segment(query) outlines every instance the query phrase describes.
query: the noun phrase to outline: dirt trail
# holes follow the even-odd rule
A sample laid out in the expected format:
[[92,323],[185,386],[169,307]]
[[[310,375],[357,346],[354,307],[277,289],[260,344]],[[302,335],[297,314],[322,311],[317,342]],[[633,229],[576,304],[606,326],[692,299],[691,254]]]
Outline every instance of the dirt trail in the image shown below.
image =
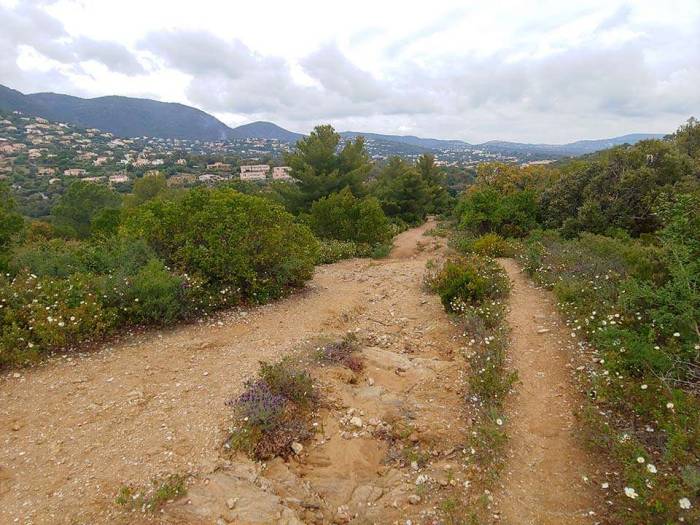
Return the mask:
[[574,354],[571,333],[561,321],[550,293],[535,287],[521,272],[515,261],[505,258],[501,262],[513,283],[508,318],[512,339],[509,353],[519,377],[517,392],[509,401],[508,431],[510,453],[502,483],[504,487],[496,501],[502,512],[503,522],[512,525],[548,525],[596,523],[600,521],[598,514],[588,515],[596,510],[593,481],[596,477],[596,467],[574,436],[575,422],[573,413],[579,396],[573,387],[570,372]]
[[[189,473],[202,480],[232,467],[220,457],[230,410],[223,403],[239,393],[245,380],[256,373],[259,359],[275,360],[300,348],[319,335],[334,336],[355,330],[366,348],[368,372],[376,383],[363,389],[329,380],[329,390],[340,406],[349,405],[383,421],[406,404],[415,418],[424,410],[433,415],[418,424],[429,436],[448,426],[457,441],[463,432],[455,424],[462,416],[457,386],[450,395],[451,410],[435,402],[445,395],[444,383],[457,381],[457,367],[447,366],[456,347],[454,331],[435,298],[421,289],[421,277],[436,240],[421,235],[435,224],[431,222],[398,236],[392,255],[385,261],[352,260],[320,267],[304,292],[273,304],[245,311],[231,311],[207,322],[127,337],[96,352],[53,359],[34,369],[10,373],[0,379],[0,523],[134,523],[134,516],[126,516],[113,502],[121,484],[145,485],[154,478],[172,473]],[[340,507],[350,502],[366,471],[375,473],[388,445],[370,438],[370,428],[355,429],[365,436],[350,442],[329,439],[309,460],[321,464],[340,462],[333,475],[319,475],[318,490],[324,479],[333,484],[344,467],[345,488],[339,499],[329,498]],[[372,498],[397,485],[384,482],[383,487],[362,490]],[[192,521],[194,517],[168,512],[161,518],[167,521]],[[427,352],[416,367],[409,352]],[[374,444],[365,448],[362,439],[368,439]],[[233,465],[240,470],[255,466]],[[348,449],[358,452],[347,457]]]
[[[34,369],[9,373],[0,379],[0,523],[44,524],[149,523],[225,524],[378,523],[438,523],[450,513],[463,520],[485,492],[469,480],[480,477],[466,444],[472,419],[464,399],[464,368],[461,330],[450,322],[437,297],[421,288],[427,260],[443,252],[443,242],[423,234],[434,225],[433,221],[399,235],[388,259],[380,261],[353,260],[320,267],[304,291],[279,302],[254,309],[230,311],[206,322],[130,336],[93,353],[55,358]],[[512,405],[509,421],[513,450],[498,507],[489,509],[509,524],[592,523],[582,517],[591,507],[591,494],[581,480],[587,473],[585,458],[571,437],[573,396],[560,343],[567,334],[555,326],[556,315],[544,292],[533,289],[518,272],[512,260],[503,262],[515,284],[512,301],[513,356],[523,384]],[[245,381],[256,373],[259,360],[275,360],[308,347],[321,336],[336,338],[350,331],[356,334],[366,369],[358,375],[338,366],[313,369],[328,404],[317,417],[319,431],[298,456],[258,464],[243,457],[229,458],[222,451],[231,414],[223,402],[239,395]],[[151,479],[175,473],[192,475],[187,496],[155,515],[127,512],[113,502],[121,485],[147,485]],[[552,331],[537,335],[540,325]]]

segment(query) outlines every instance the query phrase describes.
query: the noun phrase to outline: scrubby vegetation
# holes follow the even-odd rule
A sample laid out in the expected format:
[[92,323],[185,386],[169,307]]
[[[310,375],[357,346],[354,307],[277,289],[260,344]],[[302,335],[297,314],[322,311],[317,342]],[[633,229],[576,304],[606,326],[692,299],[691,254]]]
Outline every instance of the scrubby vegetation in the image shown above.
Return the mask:
[[356,338],[352,335],[349,335],[338,341],[333,341],[322,346],[317,349],[317,357],[320,362],[324,364],[339,365],[345,366],[354,372],[358,372],[362,371],[364,367],[364,363],[357,355],[358,347]]
[[226,445],[231,450],[243,452],[257,459],[268,459],[275,456],[286,456],[292,452],[292,444],[306,440],[312,433],[310,415],[317,406],[319,399],[319,395],[310,374],[290,360],[286,359],[274,364],[261,363],[260,370],[257,378],[246,383],[244,392],[236,399],[226,402],[234,411],[235,423]]
[[693,119],[665,140],[643,141],[634,146],[622,146],[555,167],[480,166],[475,184],[464,192],[455,211],[459,229],[454,245],[462,251],[506,256],[513,241],[503,243],[501,238],[521,239],[523,265],[538,282],[553,289],[575,335],[580,336],[594,360],[585,370],[590,407],[582,412],[582,430],[601,452],[607,453],[621,473],[618,486],[614,488],[616,519],[624,523],[657,523],[694,522],[700,520],[700,398],[700,264],[700,125]]
[[241,303],[254,304],[273,300],[304,284],[312,276],[314,265],[352,257],[382,257],[389,253],[392,237],[409,223],[421,221],[430,210],[445,209],[447,194],[441,185],[441,175],[430,156],[421,157],[416,167],[403,166],[422,181],[418,186],[399,185],[404,213],[413,199],[421,205],[411,216],[386,214],[387,199],[399,199],[386,175],[381,185],[368,179],[372,166],[361,138],[339,147],[340,138],[330,126],[319,126],[310,136],[300,140],[295,151],[286,158],[298,183],[272,185],[269,191],[243,184],[213,188],[199,187],[188,190],[168,188],[164,177],[156,173],[135,181],[132,192],[124,197],[103,184],[77,180],[60,196],[49,221],[30,221],[19,215],[8,188],[0,185],[0,367],[30,363],[53,351],[72,349],[134,325],[163,325]]
[[455,315],[462,327],[468,350],[464,355],[469,365],[466,400],[472,407],[476,418],[466,445],[479,465],[485,486],[491,486],[500,472],[505,456],[504,448],[506,443],[505,420],[503,403],[516,378],[515,373],[506,370],[506,359],[508,343],[508,331],[505,325],[506,300],[510,287],[509,279],[501,267],[493,258],[478,255],[471,255],[463,257],[454,257],[429,271],[426,280],[431,289],[440,295],[444,308]]

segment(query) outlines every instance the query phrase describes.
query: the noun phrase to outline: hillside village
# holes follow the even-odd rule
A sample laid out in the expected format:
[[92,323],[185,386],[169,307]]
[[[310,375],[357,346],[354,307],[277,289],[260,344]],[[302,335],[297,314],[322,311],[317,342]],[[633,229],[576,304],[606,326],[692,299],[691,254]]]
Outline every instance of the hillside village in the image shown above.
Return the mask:
[[[189,187],[201,184],[209,185],[231,181],[259,184],[292,181],[290,168],[282,165],[284,154],[293,150],[294,143],[276,139],[248,138],[214,142],[170,138],[140,137],[125,138],[94,128],[83,129],[77,126],[15,112],[0,114],[0,180],[8,182],[26,214],[35,217],[46,216],[58,197],[76,179],[108,185],[122,194],[130,191],[134,181],[148,174],[163,173],[170,187]],[[494,160],[516,163],[526,161],[513,156],[495,154],[484,150],[468,150],[458,147],[440,149],[436,156],[436,164],[461,172],[483,161]],[[372,160],[381,163],[394,154],[413,162],[430,149],[370,138],[366,140],[366,152]],[[341,141],[341,147],[351,140],[346,138]]]
[[134,138],[121,138],[94,128],[84,129],[64,123],[51,122],[43,118],[26,116],[18,112],[0,115],[0,180],[8,181],[17,197],[31,201],[32,216],[44,216],[56,197],[76,179],[109,185],[119,192],[128,192],[134,180],[156,171],[166,175],[169,185],[184,187],[234,180],[262,183],[269,181],[290,181],[289,168],[280,165],[283,153],[292,149],[292,144],[272,139],[240,139],[224,142],[210,142],[142,137]]

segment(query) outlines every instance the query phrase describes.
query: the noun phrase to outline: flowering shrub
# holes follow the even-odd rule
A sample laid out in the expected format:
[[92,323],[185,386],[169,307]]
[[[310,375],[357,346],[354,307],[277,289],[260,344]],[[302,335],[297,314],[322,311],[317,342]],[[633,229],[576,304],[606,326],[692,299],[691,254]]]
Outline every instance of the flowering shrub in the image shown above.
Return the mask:
[[274,364],[261,362],[258,378],[246,383],[244,392],[236,399],[225,403],[234,410],[235,425],[227,442],[227,448],[244,452],[257,459],[265,459],[278,455],[285,455],[289,453],[293,442],[307,439],[311,432],[307,416],[317,406],[319,398],[312,379],[307,372],[297,367],[290,360],[286,359]]
[[0,367],[13,364],[23,364],[37,359],[41,354],[54,349],[70,347],[89,340],[101,337],[112,329],[117,319],[116,311],[102,304],[93,280],[89,274],[76,274],[62,280],[49,277],[39,277],[32,274],[22,273],[13,278],[0,277]]
[[278,297],[310,279],[317,256],[317,242],[307,227],[295,223],[294,218],[279,206],[261,198],[244,195],[229,189],[196,189],[175,200],[154,200],[125,211],[125,223],[118,234],[99,236],[82,241],[32,237],[2,258],[10,272],[0,278],[0,366],[27,363],[50,351],[70,348],[101,337],[125,325],[167,324],[186,316],[204,313],[244,302],[264,302]]
[[514,250],[512,245],[505,239],[499,235],[494,233],[488,233],[476,238],[468,237],[459,239],[455,244],[457,249],[463,253],[474,253],[489,257],[510,257],[514,255]]
[[507,294],[509,287],[509,283],[507,278],[497,262],[492,259],[474,255],[449,259],[443,265],[428,276],[428,286],[440,296],[442,303],[446,310],[456,313],[462,312],[469,306],[476,306],[489,299],[501,298]]
[[[632,523],[672,523],[683,517],[688,523],[699,520],[700,472],[700,401],[698,397],[700,378],[700,344],[696,323],[700,316],[698,250],[697,204],[685,203],[681,197],[663,216],[666,223],[657,243],[648,245],[640,241],[586,234],[575,240],[565,240],[552,233],[536,234],[527,244],[523,256],[525,268],[538,282],[553,288],[574,335],[584,338],[586,351],[592,352],[598,365],[589,368],[586,383],[596,403],[582,413],[592,445],[608,453],[621,465],[620,516],[623,521]],[[692,504],[689,509],[678,504],[685,497]]]
[[363,248],[353,241],[344,241],[333,239],[327,239],[319,241],[319,250],[317,264],[327,264],[337,262],[341,260],[362,256],[363,254]]
[[510,289],[510,283],[504,270],[493,259],[478,255],[449,259],[441,266],[431,269],[426,279],[428,285],[439,294],[446,311],[456,314],[461,323],[468,350],[464,356],[469,364],[467,401],[471,404],[477,417],[470,436],[470,447],[479,452],[476,458],[480,465],[479,472],[483,473],[485,483],[493,482],[503,465],[505,454],[500,453],[505,445],[507,438],[503,425],[503,405],[506,396],[516,379],[516,373],[506,371],[508,335],[504,322],[506,308],[504,301]]

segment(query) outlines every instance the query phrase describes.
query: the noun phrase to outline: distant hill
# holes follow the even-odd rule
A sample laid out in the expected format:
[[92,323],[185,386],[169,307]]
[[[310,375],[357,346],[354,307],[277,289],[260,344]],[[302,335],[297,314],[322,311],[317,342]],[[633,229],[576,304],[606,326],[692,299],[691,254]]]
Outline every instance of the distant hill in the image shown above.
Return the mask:
[[52,93],[41,93],[26,95],[0,85],[0,109],[11,111],[17,110],[30,115],[42,117],[50,120],[69,123],[88,128],[95,128],[125,137],[148,136],[153,137],[210,140],[219,140],[226,139],[231,131],[229,127],[214,117],[200,110],[177,103],[165,103],[152,100],[117,96],[111,96],[88,99]]
[[[167,103],[146,99],[117,96],[110,96],[87,99],[54,93],[25,94],[7,87],[0,85],[0,110],[15,111],[56,121],[69,123],[88,128],[95,128],[124,137],[154,137],[212,141],[247,138],[276,139],[282,141],[295,142],[305,135],[287,130],[273,123],[259,121],[232,128],[201,110],[178,103]],[[397,145],[398,150],[414,153],[429,152],[437,150],[479,150],[506,155],[558,158],[588,154],[617,145],[627,143],[633,144],[641,140],[662,137],[662,134],[633,134],[601,140],[584,140],[562,145],[520,143],[500,141],[492,141],[475,145],[459,140],[448,140],[407,136],[346,131],[339,134],[345,139],[352,139],[360,135],[379,143]]]
[[470,144],[459,140],[447,140],[427,138],[421,138],[414,136],[404,136],[357,132],[353,131],[346,131],[339,134],[344,138],[352,139],[358,136],[363,136],[368,139],[387,142],[395,142],[427,149],[441,149],[458,147],[462,148]]
[[450,140],[426,138],[411,136],[389,135],[348,131],[339,133],[344,138],[353,138],[357,136],[363,136],[368,139],[386,142],[401,143],[428,150],[458,149],[463,150],[479,150],[506,155],[530,155],[539,157],[548,156],[555,158],[584,155],[626,143],[633,144],[642,140],[663,138],[664,134],[630,134],[606,139],[592,140],[583,140],[565,144],[539,144],[519,143],[503,141],[491,141],[479,144],[472,144],[459,140]]
[[514,153],[534,153],[555,156],[555,157],[576,156],[592,153],[619,145],[626,144],[634,144],[642,140],[663,138],[664,134],[630,134],[606,139],[590,140],[583,140],[570,143],[557,145],[553,144],[535,144],[519,143],[500,141],[491,141],[475,146],[487,151],[505,154]]
[[271,122],[259,121],[239,126],[230,130],[229,135],[230,138],[252,138],[273,139],[290,142],[295,142],[305,136],[301,134],[289,131]]

